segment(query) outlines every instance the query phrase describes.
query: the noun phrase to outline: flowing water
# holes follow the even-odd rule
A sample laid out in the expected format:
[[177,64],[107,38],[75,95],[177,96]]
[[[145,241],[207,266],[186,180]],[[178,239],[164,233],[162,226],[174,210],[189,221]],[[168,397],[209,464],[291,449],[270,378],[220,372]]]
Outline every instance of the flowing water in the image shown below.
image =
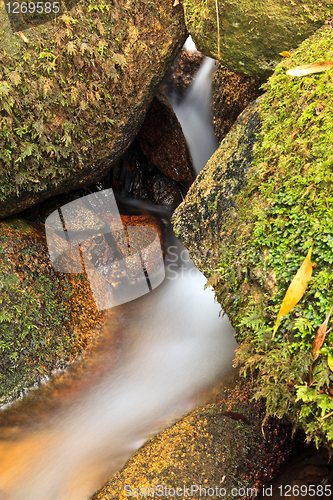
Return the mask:
[[[57,390],[51,391],[49,410],[39,418],[29,417],[25,425],[9,418],[7,425],[0,426],[0,500],[86,500],[116,472],[145,440],[185,412],[195,407],[198,395],[218,379],[229,376],[236,346],[233,329],[226,316],[220,317],[220,307],[214,301],[214,294],[210,289],[204,290],[205,279],[189,258],[187,253],[170,231],[167,237],[166,278],[160,286],[151,292],[133,301],[111,309],[107,328],[109,335],[98,358],[98,365],[103,365],[102,376],[95,376],[86,371],[73,398],[62,405],[55,403]],[[203,65],[188,95],[187,103],[182,104],[185,116],[187,106],[191,106],[190,92],[196,92],[196,102],[202,94],[205,101],[207,94],[207,82],[210,89],[212,72],[211,60],[207,60]],[[206,160],[194,150],[190,150],[198,168]],[[194,120],[203,127],[209,113],[206,108],[201,120],[191,115],[190,121]],[[191,139],[182,117],[185,133],[191,149]],[[19,412],[25,412],[25,398],[19,404]],[[203,147],[207,144],[201,128],[200,135]],[[213,151],[211,143],[204,156]],[[119,339],[115,348],[114,338]],[[6,412],[1,421],[6,420]]]

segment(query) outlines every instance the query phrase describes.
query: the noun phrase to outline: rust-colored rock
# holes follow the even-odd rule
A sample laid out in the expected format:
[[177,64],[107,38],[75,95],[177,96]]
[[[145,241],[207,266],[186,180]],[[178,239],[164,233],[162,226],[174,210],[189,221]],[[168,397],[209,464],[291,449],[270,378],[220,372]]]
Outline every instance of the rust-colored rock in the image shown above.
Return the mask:
[[193,181],[195,177],[189,152],[181,127],[176,116],[164,95],[158,94],[154,98],[146,116],[146,118],[139,132],[138,137],[142,151],[157,168],[163,173],[175,181],[187,183]]
[[238,74],[230,70],[224,66],[219,66],[214,75],[212,87],[212,101],[213,123],[215,134],[219,142],[225,137],[241,112],[263,92],[260,88],[264,80],[262,79]]

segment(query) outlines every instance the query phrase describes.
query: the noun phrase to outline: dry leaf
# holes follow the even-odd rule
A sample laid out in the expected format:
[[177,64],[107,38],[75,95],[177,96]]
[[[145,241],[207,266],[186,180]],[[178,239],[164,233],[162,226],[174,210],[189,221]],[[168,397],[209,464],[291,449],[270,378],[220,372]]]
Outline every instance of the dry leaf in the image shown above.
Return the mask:
[[299,66],[290,70],[286,72],[288,75],[301,77],[299,76],[305,76],[310,74],[322,72],[332,67],[333,67],[333,61],[325,61],[323,62],[313,63],[306,65]]
[[27,37],[20,31],[18,32],[20,36],[25,43],[29,43],[29,41]]
[[329,354],[327,359],[328,365],[331,371],[333,371],[333,356]]
[[328,315],[325,320],[320,326],[315,337],[312,348],[313,360],[314,361],[318,358],[321,347],[324,341],[325,337],[328,332],[327,331],[327,327],[333,308],[333,304]]
[[312,246],[298,271],[289,286],[282,303],[279,311],[275,326],[273,331],[272,338],[273,339],[278,328],[280,323],[281,318],[292,310],[295,306],[301,299],[304,294],[305,290],[310,279],[312,275],[312,267],[311,260]]
[[289,52],[287,51],[283,51],[278,55],[282,55],[283,57],[290,58],[291,56]]

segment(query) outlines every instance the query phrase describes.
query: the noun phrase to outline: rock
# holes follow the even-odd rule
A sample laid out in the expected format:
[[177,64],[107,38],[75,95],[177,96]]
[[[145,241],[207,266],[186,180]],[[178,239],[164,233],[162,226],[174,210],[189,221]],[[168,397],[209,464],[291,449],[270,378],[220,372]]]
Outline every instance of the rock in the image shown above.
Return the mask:
[[2,83],[0,142],[0,218],[16,213],[53,195],[96,182],[124,152],[133,140],[143,121],[147,110],[159,85],[185,40],[186,34],[182,6],[173,6],[172,0],[151,3],[120,0],[104,9],[91,8],[90,2],[84,0],[71,8],[67,14],[20,33],[13,33],[5,9],[0,10],[0,79]]
[[189,251],[195,265],[202,270],[209,264],[209,269],[214,269],[219,262],[220,254],[225,244],[224,235],[221,229],[228,218],[232,218],[236,210],[236,196],[246,184],[246,173],[251,167],[253,156],[253,146],[256,141],[256,135],[260,129],[260,116],[259,111],[261,97],[247,107],[239,117],[229,133],[222,142],[219,148],[209,161],[190,188],[185,200],[176,210],[172,220],[176,235]]
[[195,176],[189,151],[180,125],[176,116],[166,98],[162,93],[158,93],[154,98],[148,111],[144,122],[138,134],[139,143],[143,152],[148,159],[164,174],[175,181],[185,183],[193,182]]
[[238,74],[229,70],[224,66],[220,65],[214,75],[212,85],[212,103],[213,123],[215,134],[219,142],[224,138],[239,115],[243,110],[263,92],[260,87],[265,81],[261,79]]
[[176,94],[179,96],[183,96],[187,89],[192,82],[196,73],[199,69],[203,61],[205,56],[198,51],[187,51],[184,47],[182,49],[176,58],[173,64],[166,75],[161,85],[162,90],[168,95]]
[[43,227],[23,220],[11,218],[0,221],[0,285],[1,291],[0,326],[1,348],[2,354],[0,362],[0,404],[7,403],[18,397],[22,390],[39,382],[43,376],[51,375],[52,370],[66,365],[92,344],[105,315],[97,311],[87,279],[83,276],[71,275],[64,275],[55,271],[50,262]]
[[147,179],[146,186],[150,200],[157,205],[173,205],[177,206],[182,200],[182,196],[181,191],[177,183],[173,180],[162,174],[156,174]]
[[[297,47],[301,41],[313,34],[325,21],[333,16],[333,5],[332,0],[324,0],[320,3],[316,0],[310,0],[305,3],[298,0],[294,2],[282,0],[259,2],[252,0],[241,2],[234,0],[218,0],[220,35],[220,62],[230,70],[238,73],[261,78],[267,78],[281,59],[280,52],[289,50]],[[187,26],[198,50],[211,57],[218,59],[217,13],[215,0],[208,0],[203,8],[201,0],[185,0],[184,4]]]
[[[249,496],[255,496],[263,482],[269,479],[290,451],[290,428],[271,421],[266,429],[266,441],[264,441],[261,429],[263,415],[260,404],[248,402],[248,385],[236,383],[235,387],[223,388],[215,403],[208,404],[191,412],[181,420],[148,441],[106,485],[92,497],[92,500],[106,500],[138,497],[143,498],[183,498],[199,496],[201,487],[201,497],[221,498],[231,496],[231,490],[245,488],[245,494],[235,495],[239,498],[245,498],[247,486]],[[245,423],[240,417],[244,417]]]
[[[190,256],[215,288],[217,298],[232,324],[237,325],[237,339],[241,344],[236,356],[246,370],[257,374],[257,395],[266,396],[268,414],[280,417],[287,414],[305,430],[308,439],[331,448],[330,430],[332,426],[330,384],[331,375],[326,354],[320,355],[314,365],[313,385],[308,386],[309,369],[313,361],[312,346],[315,333],[326,318],[333,301],[333,246],[331,237],[332,227],[332,155],[331,142],[333,90],[329,72],[303,78],[294,78],[287,75],[285,70],[315,61],[332,59],[333,29],[328,25],[303,42],[298,49],[291,53],[291,58],[282,62],[266,85],[266,93],[244,111],[190,189],[185,201],[176,210],[173,220],[176,235],[188,249]],[[287,289],[312,245],[313,275],[302,298],[282,322],[273,341],[272,333],[276,318]],[[332,339],[329,335],[322,346],[329,352]]]
[[326,477],[329,473],[329,469],[326,467],[319,466],[308,464],[303,467],[302,471],[298,474],[298,478],[302,480],[303,480],[309,484],[316,484],[320,482],[325,475]]

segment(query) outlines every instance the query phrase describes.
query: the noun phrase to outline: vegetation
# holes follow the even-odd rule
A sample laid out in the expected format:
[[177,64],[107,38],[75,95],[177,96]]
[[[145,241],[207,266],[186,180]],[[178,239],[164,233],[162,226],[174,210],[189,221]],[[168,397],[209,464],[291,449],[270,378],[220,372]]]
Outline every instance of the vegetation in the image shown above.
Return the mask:
[[[247,185],[237,196],[238,216],[233,222],[229,220],[221,230],[228,233],[228,250],[223,253],[218,267],[216,292],[218,299],[236,327],[241,344],[237,354],[237,361],[243,364],[243,373],[256,373],[257,397],[267,397],[267,414],[281,417],[287,413],[294,421],[303,423],[309,440],[313,439],[316,444],[333,444],[333,374],[328,364],[328,357],[333,355],[333,333],[327,333],[319,355],[313,366],[313,381],[309,379],[309,370],[313,361],[312,346],[318,329],[327,316],[333,303],[333,233],[332,228],[333,206],[332,172],[333,70],[329,69],[324,73],[298,78],[286,75],[286,70],[299,65],[333,59],[333,30],[328,25],[302,43],[299,48],[291,53],[291,59],[283,60],[265,86],[266,94],[261,102],[262,128],[255,148],[254,159]],[[311,260],[314,264],[313,275],[301,300],[282,320],[273,341],[272,334],[279,310],[287,289],[312,245],[313,249]]]
[[[320,3],[316,0],[309,0],[305,3],[300,0],[267,0],[263,1],[253,0],[184,0],[185,17],[188,29],[198,49],[206,55],[216,58],[229,69],[238,73],[258,77],[268,77],[280,60],[279,52],[297,47],[302,40],[309,36],[329,18],[333,15],[333,0],[324,0]],[[220,37],[217,23],[219,17]],[[219,13],[217,17],[217,7]]]
[[[157,2],[150,0],[143,2],[104,2],[100,0],[80,0],[73,8],[55,19],[30,30],[12,33],[4,6],[0,7],[0,179],[0,216],[18,212],[17,197],[23,209],[30,205],[45,192],[44,198],[57,187],[90,180],[98,164],[96,176],[101,175],[99,160],[113,155],[118,155],[128,146],[138,127],[141,115],[146,109],[158,80],[157,75],[162,78],[167,66],[185,35],[185,28],[181,13],[171,17],[172,5],[162,6]],[[122,129],[132,121],[129,132]],[[10,201],[14,206],[10,212],[8,207]],[[25,195],[25,207],[22,199]]]

